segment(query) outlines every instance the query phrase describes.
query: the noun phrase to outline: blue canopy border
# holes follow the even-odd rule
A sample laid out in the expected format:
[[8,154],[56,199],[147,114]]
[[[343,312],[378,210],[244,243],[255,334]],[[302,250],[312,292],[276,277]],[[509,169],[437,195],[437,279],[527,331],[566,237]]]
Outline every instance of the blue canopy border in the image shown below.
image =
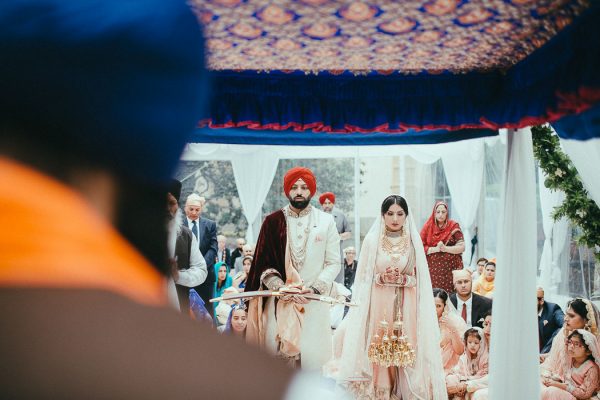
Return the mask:
[[592,2],[589,9],[543,46],[507,71],[473,72],[465,74],[454,74],[447,72],[410,75],[387,71],[373,71],[362,76],[346,71],[324,71],[317,74],[308,74],[303,71],[211,71],[213,88],[208,115],[200,122],[199,127],[222,128],[242,127],[261,130],[285,130],[323,132],[377,132],[400,133],[410,131],[518,128],[557,120],[564,116],[581,113],[600,101],[600,23],[600,2]]
[[497,135],[499,131],[484,129],[466,129],[454,131],[441,130],[427,131],[420,131],[410,130],[401,134],[394,134],[377,132],[373,133],[337,133],[315,132],[306,131],[302,132],[269,130],[265,131],[242,129],[218,129],[198,128],[189,139],[191,143],[214,143],[262,145],[331,146],[357,146],[380,145],[415,144],[431,144],[464,140]]

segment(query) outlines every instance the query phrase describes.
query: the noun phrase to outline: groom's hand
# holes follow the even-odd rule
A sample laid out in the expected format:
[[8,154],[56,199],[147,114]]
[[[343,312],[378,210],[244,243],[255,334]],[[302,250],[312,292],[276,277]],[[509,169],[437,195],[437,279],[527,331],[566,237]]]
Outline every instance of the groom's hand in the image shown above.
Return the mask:
[[306,304],[310,301],[301,295],[289,294],[290,295],[285,295],[281,297],[281,301],[288,303],[289,302],[293,302],[297,304]]

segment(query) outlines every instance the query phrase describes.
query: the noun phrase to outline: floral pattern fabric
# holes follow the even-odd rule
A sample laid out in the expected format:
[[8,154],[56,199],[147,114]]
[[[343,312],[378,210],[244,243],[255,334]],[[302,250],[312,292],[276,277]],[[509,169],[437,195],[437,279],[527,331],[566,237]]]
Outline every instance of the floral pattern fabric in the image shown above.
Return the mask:
[[566,27],[589,6],[589,0],[491,0],[484,2],[461,0],[403,0],[341,2],[330,0],[283,0],[275,2],[264,0],[191,0],[191,4],[204,25],[208,51],[208,67],[213,70],[297,71],[338,74],[348,71],[356,73],[403,74],[481,71],[506,70],[529,55]]

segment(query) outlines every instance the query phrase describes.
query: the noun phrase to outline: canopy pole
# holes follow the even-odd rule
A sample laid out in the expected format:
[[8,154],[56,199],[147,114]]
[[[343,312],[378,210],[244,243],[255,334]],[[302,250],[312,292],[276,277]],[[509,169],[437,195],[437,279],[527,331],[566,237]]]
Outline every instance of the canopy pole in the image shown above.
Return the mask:
[[354,160],[354,218],[355,222],[354,231],[355,231],[354,236],[355,248],[357,252],[360,251],[361,235],[360,222],[359,207],[357,206],[360,195],[360,166],[359,147],[357,146],[355,151]]

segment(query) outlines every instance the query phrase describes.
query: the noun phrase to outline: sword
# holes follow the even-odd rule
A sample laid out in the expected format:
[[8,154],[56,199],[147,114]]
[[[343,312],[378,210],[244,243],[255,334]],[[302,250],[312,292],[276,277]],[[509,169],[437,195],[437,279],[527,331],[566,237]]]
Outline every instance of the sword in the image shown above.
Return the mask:
[[259,297],[281,297],[287,295],[294,295],[301,296],[309,300],[318,301],[330,304],[331,305],[337,304],[354,307],[358,305],[358,303],[339,300],[329,296],[320,295],[309,293],[294,293],[275,291],[262,290],[258,291],[254,291],[228,294],[215,298],[210,299],[209,302],[213,303],[225,300],[247,299]]

